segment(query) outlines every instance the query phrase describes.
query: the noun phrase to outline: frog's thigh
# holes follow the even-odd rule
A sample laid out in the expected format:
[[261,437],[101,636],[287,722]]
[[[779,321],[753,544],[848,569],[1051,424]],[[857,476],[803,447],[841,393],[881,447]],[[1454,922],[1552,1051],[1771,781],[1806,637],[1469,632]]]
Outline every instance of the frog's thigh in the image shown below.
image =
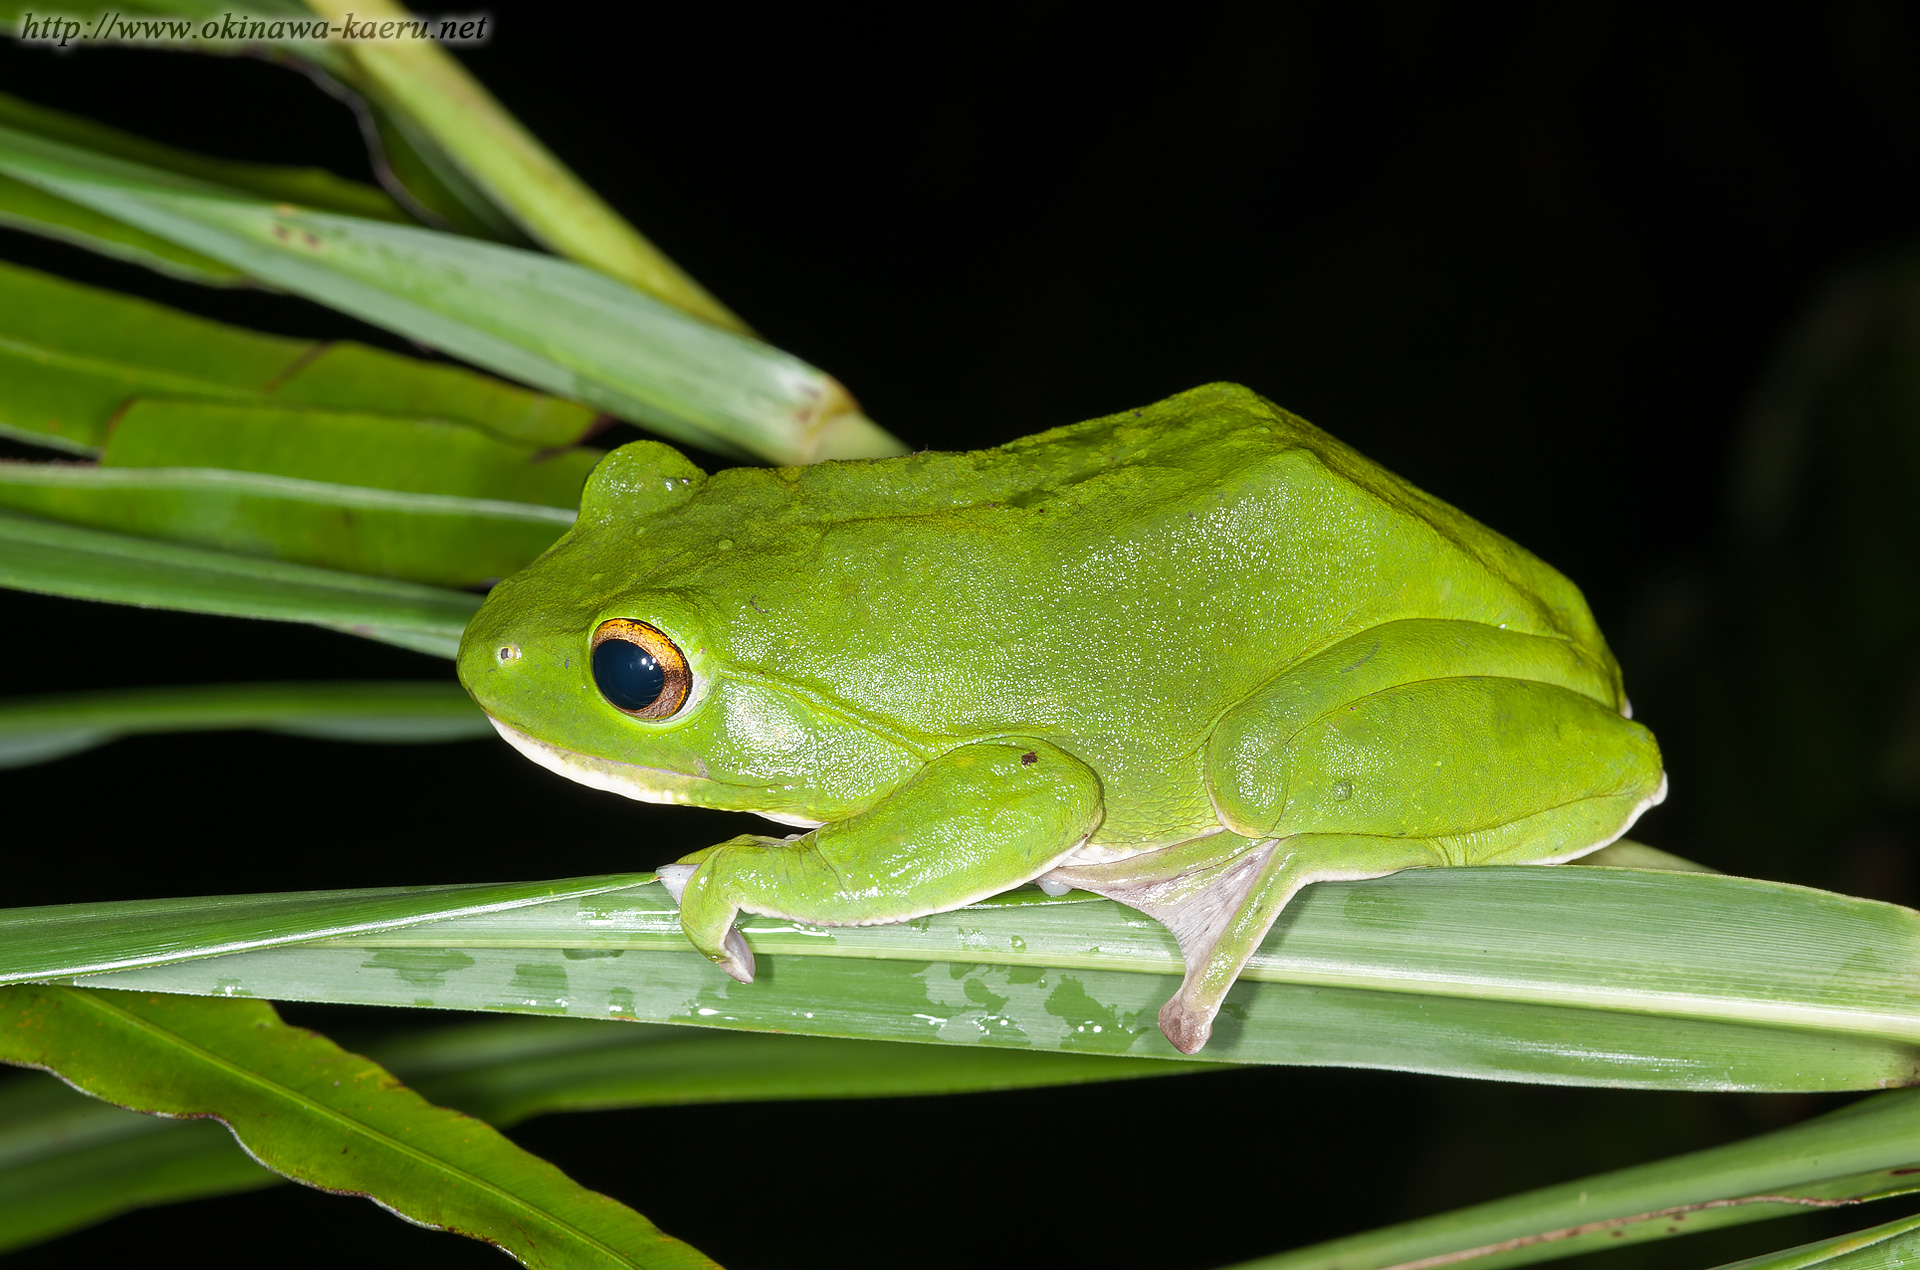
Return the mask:
[[1329,685],[1278,682],[1222,720],[1208,746],[1210,792],[1229,831],[1254,843],[1211,866],[1218,876],[1181,887],[1177,904],[1158,914],[1179,936],[1187,971],[1181,988],[1160,1013],[1161,1027],[1176,1046],[1190,1053],[1204,1044],[1225,994],[1293,895],[1314,881],[1368,878],[1419,866],[1553,862],[1586,853],[1618,836],[1664,789],[1659,756],[1649,733],[1583,694],[1553,684],[1498,676],[1465,674],[1401,682],[1342,701]]
[[752,980],[752,956],[732,925],[739,910],[819,925],[884,924],[951,909],[1033,880],[1078,848],[1100,823],[1102,812],[1099,779],[1085,764],[1043,740],[1000,738],[959,747],[931,761],[913,779],[864,812],[787,841],[747,835],[687,857],[683,864],[695,864],[680,894],[682,927],[695,946],[739,980]]
[[[1660,792],[1663,779],[1658,751],[1648,731],[1591,698],[1561,686],[1524,679],[1470,674],[1401,682],[1347,701],[1329,700],[1311,717],[1271,728],[1272,714],[1258,696],[1224,718],[1208,744],[1208,786],[1225,825],[1254,839],[1321,833],[1425,842],[1434,864],[1542,863],[1572,858],[1612,841]],[[1284,678],[1266,691],[1287,690]]]

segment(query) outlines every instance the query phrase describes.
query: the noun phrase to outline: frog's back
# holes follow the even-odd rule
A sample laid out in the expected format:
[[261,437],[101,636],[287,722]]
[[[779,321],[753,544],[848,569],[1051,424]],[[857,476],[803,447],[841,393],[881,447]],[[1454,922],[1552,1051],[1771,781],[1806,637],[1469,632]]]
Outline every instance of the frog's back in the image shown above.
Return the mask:
[[[1383,621],[1423,617],[1464,619],[1567,640],[1612,676],[1612,662],[1576,588],[1532,555],[1242,387],[1212,384],[1142,409],[1053,430],[989,450],[791,469],[721,472],[684,508],[675,581],[726,612],[733,659],[802,681],[925,735],[930,743],[1008,732],[1044,735],[1087,760],[1106,782],[1110,832],[1125,840],[1174,837],[1210,820],[1198,763],[1204,736],[1224,711],[1301,659]],[[726,532],[754,550],[716,553],[693,548]]]

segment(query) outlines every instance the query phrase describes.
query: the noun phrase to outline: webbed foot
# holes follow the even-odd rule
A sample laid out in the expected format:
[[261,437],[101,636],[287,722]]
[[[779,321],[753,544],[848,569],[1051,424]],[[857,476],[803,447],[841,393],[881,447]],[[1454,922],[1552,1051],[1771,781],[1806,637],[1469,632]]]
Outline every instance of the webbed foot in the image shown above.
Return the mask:
[[1179,989],[1160,1011],[1157,1021],[1169,1042],[1183,1054],[1193,1054],[1207,1044],[1223,1000],[1287,903],[1301,888],[1316,881],[1374,877],[1434,861],[1424,842],[1309,835],[1258,841],[1222,834],[1105,864],[1056,869],[1050,877],[1108,897],[1148,914],[1168,927],[1181,947],[1186,972]]
[[[742,983],[752,983],[755,975],[754,955],[737,926],[729,924],[717,951],[694,940],[697,948],[731,977]],[[693,864],[678,863],[660,866],[656,871],[658,879],[677,904],[681,903],[686,887],[699,866]]]
[[1158,1015],[1159,1027],[1170,1043],[1183,1054],[1191,1055],[1199,1051],[1210,1038],[1213,1019],[1218,1008],[1195,1010],[1184,1003],[1178,995],[1164,1003]]
[[727,932],[719,956],[709,954],[710,959],[718,965],[732,978],[742,983],[752,983],[755,976],[755,962],[753,953],[737,927],[730,927]]

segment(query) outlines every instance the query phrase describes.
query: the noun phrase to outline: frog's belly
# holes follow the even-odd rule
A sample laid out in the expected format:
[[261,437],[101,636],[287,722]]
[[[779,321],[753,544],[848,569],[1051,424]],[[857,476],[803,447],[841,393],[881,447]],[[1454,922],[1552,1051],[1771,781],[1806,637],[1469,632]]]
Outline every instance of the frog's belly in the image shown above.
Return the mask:
[[1224,826],[1216,825],[1210,828],[1163,842],[1109,843],[1090,841],[1084,843],[1057,867],[1070,867],[1103,864],[1153,852],[1227,832]]

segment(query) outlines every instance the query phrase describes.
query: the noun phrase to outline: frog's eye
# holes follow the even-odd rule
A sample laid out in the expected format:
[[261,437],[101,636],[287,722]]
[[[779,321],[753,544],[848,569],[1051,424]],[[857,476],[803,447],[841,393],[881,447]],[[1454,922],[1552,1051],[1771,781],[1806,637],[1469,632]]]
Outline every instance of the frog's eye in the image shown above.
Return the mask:
[[591,670],[596,687],[608,702],[622,711],[643,719],[665,719],[680,709],[689,696],[693,678],[681,650],[660,630],[644,622],[626,619],[609,619],[597,626],[591,641]]

